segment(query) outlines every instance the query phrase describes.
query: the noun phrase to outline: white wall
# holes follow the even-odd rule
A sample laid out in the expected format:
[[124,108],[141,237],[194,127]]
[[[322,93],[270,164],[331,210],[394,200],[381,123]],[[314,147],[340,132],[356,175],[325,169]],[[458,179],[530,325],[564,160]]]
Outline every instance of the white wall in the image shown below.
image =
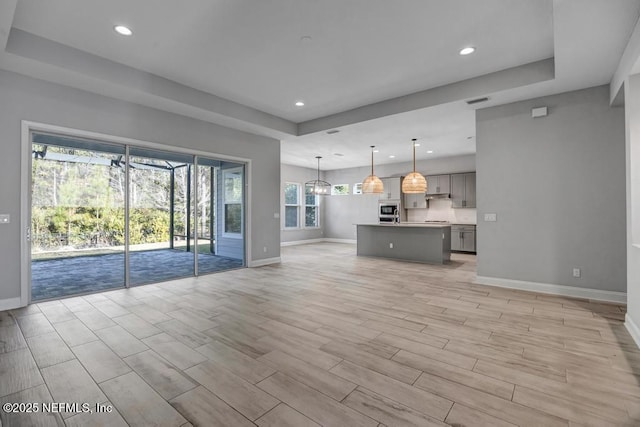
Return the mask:
[[[26,77],[0,70],[0,147],[2,151],[0,158],[0,213],[11,214],[11,224],[0,225],[0,301],[20,297],[20,244],[21,240],[20,219],[25,213],[20,210],[20,170],[21,120],[26,120],[146,141],[207,152],[252,159],[251,180],[251,213],[248,219],[251,230],[249,241],[252,247],[250,258],[255,260],[280,257],[279,220],[274,218],[274,213],[280,212],[279,201],[280,167],[280,141],[241,132],[206,122],[185,117]],[[269,251],[262,252],[265,245]]]
[[[378,218],[377,210],[378,204],[378,195],[351,195],[347,196],[332,196],[327,199],[325,214],[328,218],[325,230],[325,237],[330,238],[352,240],[356,239],[356,228],[354,224],[358,223],[377,222]],[[426,175],[440,174],[475,171],[475,155],[465,155],[424,160],[416,162],[416,170]],[[332,184],[354,184],[363,181],[370,173],[370,166],[327,171],[324,178]],[[402,176],[412,171],[412,162],[398,163],[375,166],[375,174],[380,177]]]
[[[284,206],[284,187],[286,182],[297,183],[301,184],[301,189],[304,189],[304,183],[308,181],[317,179],[317,169],[313,169],[283,164],[281,166],[281,184],[280,193],[281,207],[280,212],[281,242],[296,242],[306,240],[317,239],[323,237],[327,219],[324,214],[326,203],[326,197],[320,197],[320,228],[306,228],[302,227],[295,229],[284,229],[284,222],[285,217]],[[325,174],[321,172],[321,180]],[[299,220],[303,220],[303,215]]]
[[629,77],[625,83],[626,141],[626,161],[627,207],[626,214],[627,234],[626,238],[627,260],[627,303],[626,326],[640,347],[640,73]]
[[[619,292],[626,292],[625,209],[625,140],[624,109],[610,107],[608,86],[601,86],[477,111],[477,142],[478,276]],[[543,118],[531,119],[531,108],[548,106],[549,115]],[[484,213],[497,213],[497,222],[482,222]],[[582,278],[571,277],[574,266],[582,270]]]

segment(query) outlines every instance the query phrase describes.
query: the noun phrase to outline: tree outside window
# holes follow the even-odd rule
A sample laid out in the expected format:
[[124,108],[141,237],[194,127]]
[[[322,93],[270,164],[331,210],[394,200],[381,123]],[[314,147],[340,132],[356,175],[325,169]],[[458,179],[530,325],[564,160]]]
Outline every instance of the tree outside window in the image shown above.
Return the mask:
[[224,199],[224,230],[225,234],[242,234],[242,209],[243,187],[243,175],[242,168],[234,168],[223,171]]
[[319,227],[319,196],[312,193],[312,186],[306,184],[305,189],[305,227],[312,228]]
[[300,184],[296,183],[285,183],[284,195],[285,205],[285,228],[299,228],[299,216]]
[[349,184],[336,184],[332,186],[332,195],[349,195],[349,192],[350,188]]

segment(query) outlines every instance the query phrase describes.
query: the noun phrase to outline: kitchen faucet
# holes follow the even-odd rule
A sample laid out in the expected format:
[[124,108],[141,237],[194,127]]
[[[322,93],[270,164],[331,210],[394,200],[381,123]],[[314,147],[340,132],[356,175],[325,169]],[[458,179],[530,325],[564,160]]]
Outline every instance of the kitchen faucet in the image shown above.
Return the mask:
[[395,224],[399,224],[400,221],[398,209],[396,208],[393,213],[394,217],[393,222]]

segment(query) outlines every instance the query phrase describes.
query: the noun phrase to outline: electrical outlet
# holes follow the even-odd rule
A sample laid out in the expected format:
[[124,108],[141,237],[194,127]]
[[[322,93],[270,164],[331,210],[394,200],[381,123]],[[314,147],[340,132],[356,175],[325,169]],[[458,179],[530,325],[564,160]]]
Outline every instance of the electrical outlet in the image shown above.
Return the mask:
[[389,248],[393,249],[394,245],[393,247],[393,243],[389,243]]
[[578,278],[582,277],[581,276],[581,269],[579,268],[573,268],[573,277]]
[[484,216],[484,221],[487,222],[496,222],[497,220],[497,214],[495,213],[485,213]]
[[267,248],[265,245],[263,248],[263,252],[267,253],[265,252],[267,252]]

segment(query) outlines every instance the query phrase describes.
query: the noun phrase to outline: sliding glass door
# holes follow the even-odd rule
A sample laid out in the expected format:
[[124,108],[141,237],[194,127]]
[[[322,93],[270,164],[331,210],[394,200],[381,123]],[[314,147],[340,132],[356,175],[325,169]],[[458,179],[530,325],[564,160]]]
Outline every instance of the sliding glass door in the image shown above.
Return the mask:
[[32,136],[31,223],[31,258],[32,300],[36,301],[181,278],[245,266],[245,164],[174,152],[124,145],[60,135],[33,132]]
[[244,263],[244,168],[242,164],[206,158],[198,156],[198,207],[197,211],[198,259],[198,274],[241,267]]
[[131,147],[129,156],[129,284],[134,285],[150,283],[194,275],[193,227],[194,223],[193,156]]
[[125,282],[125,174],[124,165],[125,147],[47,134],[34,134],[32,142],[31,221],[31,254],[32,300],[51,299],[80,293],[124,287]]

